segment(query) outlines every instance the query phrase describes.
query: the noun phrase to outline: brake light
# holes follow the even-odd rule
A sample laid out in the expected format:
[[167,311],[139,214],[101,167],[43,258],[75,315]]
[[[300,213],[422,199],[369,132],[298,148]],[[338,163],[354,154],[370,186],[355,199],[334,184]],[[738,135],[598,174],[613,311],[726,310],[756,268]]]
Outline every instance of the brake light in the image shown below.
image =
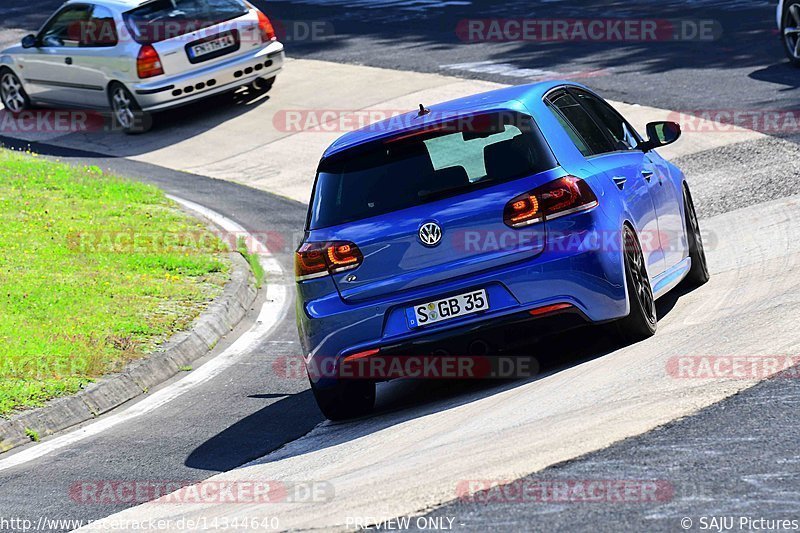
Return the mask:
[[271,22],[268,17],[259,10],[256,10],[258,18],[258,24],[261,36],[262,43],[266,43],[277,39],[275,31],[273,26]]
[[590,209],[598,205],[597,198],[587,183],[582,179],[572,176],[567,176],[552,181],[533,190],[518,196],[507,203],[504,210],[504,221],[506,225],[516,228],[525,226],[577,212]]
[[363,255],[357,246],[350,242],[327,242],[323,243],[303,243],[296,253],[295,262],[295,268],[296,280],[301,281],[311,279],[341,272],[358,267],[363,260]]
[[163,68],[157,51],[150,45],[144,45],[140,50],[137,59],[137,72],[140,79],[144,79],[164,74]]

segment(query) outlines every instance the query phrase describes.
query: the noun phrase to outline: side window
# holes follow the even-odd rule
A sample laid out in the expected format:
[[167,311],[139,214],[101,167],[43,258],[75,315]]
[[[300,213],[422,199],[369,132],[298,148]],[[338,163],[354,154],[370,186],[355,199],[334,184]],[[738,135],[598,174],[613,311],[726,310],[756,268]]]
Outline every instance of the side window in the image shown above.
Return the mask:
[[79,5],[77,6],[70,6],[64,9],[55,16],[45,27],[42,31],[40,40],[42,47],[78,47],[81,42],[81,36],[83,28],[88,21],[91,8],[91,6]]
[[551,110],[555,111],[556,117],[560,113],[565,121],[574,128],[574,132],[580,137],[584,146],[576,142],[576,146],[580,149],[584,156],[599,154],[615,150],[604,133],[585,109],[577,102],[575,98],[565,91],[560,91],[549,97],[549,101],[552,105]]
[[112,12],[108,8],[101,6],[94,6],[90,18],[83,28],[81,36],[81,46],[88,47],[109,47],[114,46],[118,43],[118,39],[116,27]]
[[615,142],[617,150],[624,150],[635,149],[638,144],[638,139],[634,129],[612,108],[605,102],[587,92],[575,90],[576,98],[594,113],[600,121],[601,125],[613,139]]
[[559,123],[582,154],[586,157],[593,155],[592,151],[575,130],[566,120],[562,114],[557,110],[553,104],[548,101],[545,103]]

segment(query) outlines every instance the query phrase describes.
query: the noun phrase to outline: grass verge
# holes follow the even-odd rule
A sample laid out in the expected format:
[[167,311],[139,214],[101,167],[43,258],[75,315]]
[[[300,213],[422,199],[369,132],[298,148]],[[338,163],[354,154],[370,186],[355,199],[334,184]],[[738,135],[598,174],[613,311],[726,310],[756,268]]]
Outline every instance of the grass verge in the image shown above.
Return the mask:
[[105,174],[95,167],[72,167],[0,149],[0,416],[6,416],[21,408],[41,406],[47,399],[73,393],[101,375],[123,369],[128,362],[148,354],[177,331],[184,329],[221,292],[230,268],[224,244],[202,224],[182,212],[156,188]]
[[254,275],[256,281],[256,285],[259,290],[262,286],[265,278],[265,272],[260,262],[258,254],[249,251],[246,240],[242,237],[237,240],[237,250],[247,261]]

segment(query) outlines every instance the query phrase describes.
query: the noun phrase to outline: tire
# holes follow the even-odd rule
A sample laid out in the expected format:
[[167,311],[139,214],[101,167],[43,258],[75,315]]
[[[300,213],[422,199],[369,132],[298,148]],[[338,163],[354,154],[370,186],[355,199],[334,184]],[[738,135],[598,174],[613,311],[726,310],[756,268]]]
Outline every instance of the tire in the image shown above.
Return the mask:
[[112,118],[114,127],[119,127],[125,134],[139,134],[147,132],[152,128],[153,122],[152,117],[149,113],[142,111],[141,107],[134,97],[126,87],[119,83],[112,83],[109,87],[109,102],[112,112]]
[[653,292],[646,269],[646,264],[639,241],[632,229],[626,225],[623,231],[624,263],[627,292],[630,310],[627,316],[616,321],[615,325],[618,338],[624,343],[629,344],[643,340],[654,335],[657,328],[657,316]]
[[0,69],[0,98],[5,108],[13,115],[17,115],[27,110],[31,109],[31,101],[24,88],[21,81],[15,73],[7,67]]
[[696,213],[688,187],[684,186],[684,197],[685,213],[687,237],[689,249],[689,256],[691,259],[691,267],[684,280],[685,285],[690,288],[698,287],[708,282],[710,275],[708,269],[706,257]]
[[376,386],[374,382],[362,380],[339,380],[333,386],[321,388],[311,382],[311,388],[318,406],[327,419],[337,421],[351,419],[366,415],[372,412],[376,395]]
[[800,67],[800,0],[789,0],[784,9],[781,20],[780,36],[784,49],[789,60],[795,67]]

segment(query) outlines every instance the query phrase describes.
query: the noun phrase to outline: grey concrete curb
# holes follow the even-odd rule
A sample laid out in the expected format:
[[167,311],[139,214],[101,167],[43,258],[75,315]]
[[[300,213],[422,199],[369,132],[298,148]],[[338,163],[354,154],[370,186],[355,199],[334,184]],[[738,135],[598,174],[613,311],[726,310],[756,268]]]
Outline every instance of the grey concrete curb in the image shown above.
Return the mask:
[[230,332],[246,314],[256,297],[257,291],[254,277],[247,262],[239,253],[231,252],[231,278],[225,286],[222,294],[210,304],[206,311],[198,317],[187,331],[176,334],[155,353],[144,359],[131,363],[123,372],[106,376],[74,395],[53,400],[43,407],[23,412],[8,419],[0,420],[0,453],[30,442],[31,438],[25,432],[32,431],[43,437],[90,420],[107,412],[161,384],[178,373],[181,367],[189,364],[207,354],[223,336]]

